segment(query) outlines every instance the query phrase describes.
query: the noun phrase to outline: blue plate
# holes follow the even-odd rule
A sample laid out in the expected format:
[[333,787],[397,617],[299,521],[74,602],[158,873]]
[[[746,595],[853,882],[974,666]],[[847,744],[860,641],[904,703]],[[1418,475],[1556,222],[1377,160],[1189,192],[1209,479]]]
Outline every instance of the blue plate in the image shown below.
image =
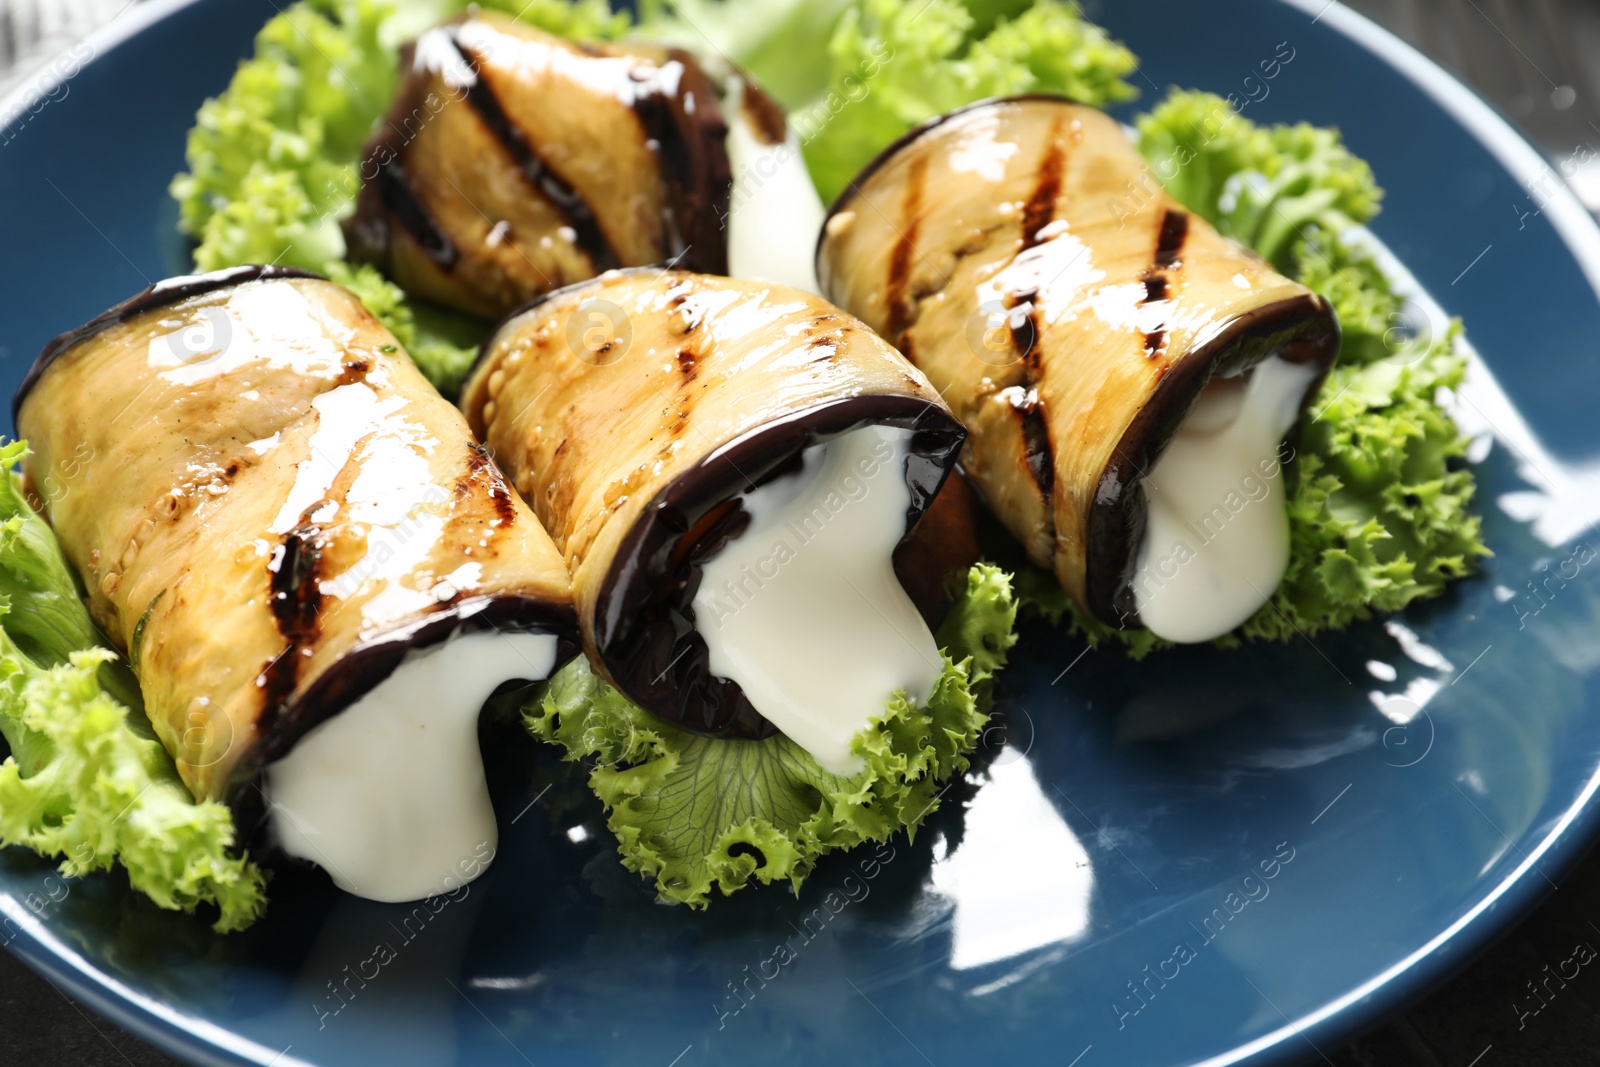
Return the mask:
[[[1600,759],[1600,616],[1590,524],[1600,513],[1594,397],[1600,396],[1600,233],[1530,148],[1488,107],[1417,55],[1343,8],[1315,0],[1140,0],[1089,11],[1140,54],[1147,102],[1174,83],[1236,94],[1250,119],[1338,124],[1390,192],[1375,229],[1451,313],[1464,315],[1482,358],[1459,414],[1479,432],[1480,505],[1495,558],[1439,602],[1327,638],[1231,653],[1192,648],[1135,665],[1035,627],[1024,633],[979,773],[915,841],[829,858],[797,899],[780,889],[743,893],[702,913],[656,905],[645,885],[618,865],[594,803],[529,743],[510,752],[496,779],[506,830],[501,860],[468,894],[435,914],[340,896],[318,878],[279,878],[269,918],[244,936],[218,939],[196,921],[156,911],[112,875],[63,886],[46,865],[17,849],[0,853],[0,938],[67,991],[153,1043],[205,1064],[735,1064],[1048,1062],[1063,1065],[1264,1062],[1313,1056],[1438,982],[1536,901],[1592,836]],[[237,0],[156,1],[126,13],[79,74],[0,133],[0,335],[5,395],[46,339],[186,263],[166,190],[197,104],[220,88],[275,4]],[[1268,80],[1258,64],[1293,53]]]

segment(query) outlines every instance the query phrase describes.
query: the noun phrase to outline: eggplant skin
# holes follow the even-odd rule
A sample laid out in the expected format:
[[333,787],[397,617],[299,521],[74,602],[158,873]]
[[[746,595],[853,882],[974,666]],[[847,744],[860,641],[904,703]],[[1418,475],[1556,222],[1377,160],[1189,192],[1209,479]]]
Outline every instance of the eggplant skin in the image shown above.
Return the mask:
[[1256,255],[1222,236],[1167,195],[1118,124],[1104,113],[1060,97],[1039,95],[982,102],[933,120],[893,144],[862,172],[832,207],[818,246],[818,275],[828,296],[882,334],[924,371],[971,433],[960,464],[973,487],[1038,565],[1054,572],[1069,595],[1109,626],[1139,626],[1130,585],[1146,518],[1141,477],[1155,462],[1212,376],[1237,374],[1274,355],[1320,368],[1307,403],[1338,354],[1339,326],[1326,300],[1277,273]]
[[134,666],[152,724],[196,798],[234,800],[264,764],[286,753],[303,734],[383,681],[408,651],[483,626],[537,630],[575,639],[566,567],[537,519],[517,497],[455,409],[431,388],[396,342],[351,293],[317,277],[265,268],[244,268],[160,284],[48,345],[17,399],[17,431],[31,443],[23,474],[28,485],[59,487],[40,501],[70,561],[84,580],[91,616]]
[[401,49],[401,86],[380,131],[366,148],[355,214],[344,224],[350,259],[374,264],[412,295],[488,318],[501,318],[537,296],[615,268],[672,262],[690,269],[726,273],[726,218],[733,179],[725,148],[727,129],[711,82],[688,52],[669,47],[573,44],[493,12],[480,12],[435,27]]
[[[648,269],[613,273],[553,295],[508,320],[491,336],[461,395],[469,422],[552,534],[572,573],[574,596],[586,649],[604,674],[638,704],[666,721],[711,736],[754,738],[773,732],[732,681],[711,675],[690,607],[703,564],[748,523],[736,496],[789,468],[804,449],[870,423],[914,428],[906,477],[912,496],[906,524],[910,531],[946,482],[965,433],[923,375],[860,322],[812,294],[776,285]],[[911,557],[919,568],[940,565],[938,553]]]
[[919,519],[895,551],[894,562],[897,577],[931,630],[936,632],[960,594],[965,590],[968,572],[981,558],[977,519],[977,501],[964,476],[953,470]]

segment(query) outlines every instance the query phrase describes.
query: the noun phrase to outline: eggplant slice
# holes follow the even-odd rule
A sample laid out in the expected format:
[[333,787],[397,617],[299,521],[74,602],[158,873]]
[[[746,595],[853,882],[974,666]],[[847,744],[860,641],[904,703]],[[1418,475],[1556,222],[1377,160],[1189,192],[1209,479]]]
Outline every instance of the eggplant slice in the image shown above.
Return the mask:
[[[833,205],[817,250],[824,293],[879,332],[925,372],[970,432],[961,467],[988,506],[1077,602],[1109,626],[1134,627],[1163,584],[1206,574],[1205,547],[1215,540],[1238,558],[1253,537],[1268,586],[1241,595],[1224,567],[1171,601],[1156,632],[1180,641],[1216,636],[1245,620],[1277,586],[1288,551],[1279,444],[1338,354],[1339,330],[1329,304],[1179,206],[1161,187],[1121,127],[1106,114],[1059,97],[1037,96],[983,102],[933,120],[888,148]],[[1237,416],[1240,435],[1271,438],[1253,476],[1279,496],[1240,521],[1231,495],[1213,492],[1221,472],[1193,459],[1207,435]],[[1185,497],[1189,525],[1147,521],[1147,499],[1159,493]],[[1197,627],[1165,623],[1177,608],[1211,601]],[[1178,537],[1181,557],[1146,543],[1147,526]],[[1165,469],[1156,466],[1181,431],[1189,436]],[[1228,522],[1239,532],[1217,539]]]
[[86,587],[91,615],[137,671],[149,718],[195,797],[233,802],[246,844],[271,820],[275,844],[326,867],[343,888],[378,899],[410,899],[434,892],[458,860],[481,869],[495,832],[477,749],[477,718],[483,699],[503,681],[541,678],[577,647],[567,571],[547,533],[474,440],[459,412],[434,391],[387,332],[350,293],[311,274],[279,268],[248,267],[163,282],[53,342],[41,354],[14,401],[15,423],[32,448],[24,469],[27,485],[61,487],[40,502]]
[[402,48],[402,85],[359,170],[363,184],[354,214],[344,225],[351,259],[374,264],[410,294],[496,320],[537,296],[614,268],[669,262],[719,274],[728,270],[723,228],[732,181],[725,143],[727,130],[712,83],[684,50],[636,45],[571,43],[487,10],[433,28]]
[[[849,770],[848,741],[878,712],[896,685],[873,691],[864,675],[900,659],[919,685],[937,677],[940,659],[917,602],[936,612],[949,604],[938,592],[948,571],[970,565],[971,516],[958,496],[941,513],[942,545],[907,539],[954,465],[964,432],[925,378],[861,323],[814,296],[786,287],[656,270],[617,272],[552,295],[503,323],[486,344],[461,396],[470,423],[550,530],[570,567],[582,634],[591,658],[630,699],[664,720],[705,735],[751,739],[782,730],[831,769]],[[782,678],[797,693],[811,685],[827,691],[849,721],[841,732],[808,721],[829,698],[819,691],[810,706],[777,710],[769,689]],[[860,646],[841,650],[838,642],[854,631]],[[740,670],[716,669],[742,655]]]

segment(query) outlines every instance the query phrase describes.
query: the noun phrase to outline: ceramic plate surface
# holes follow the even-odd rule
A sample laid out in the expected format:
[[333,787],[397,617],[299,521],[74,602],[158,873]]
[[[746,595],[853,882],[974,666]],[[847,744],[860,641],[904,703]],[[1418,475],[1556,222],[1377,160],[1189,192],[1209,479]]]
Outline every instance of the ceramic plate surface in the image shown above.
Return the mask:
[[[354,900],[315,878],[279,878],[268,919],[243,937],[215,938],[199,922],[155,911],[115,876],[87,879],[47,906],[50,868],[19,849],[0,853],[0,940],[71,993],[148,1040],[201,1064],[659,1064],[1224,1064],[1310,1057],[1440,980],[1533,903],[1593,836],[1600,750],[1600,595],[1589,524],[1600,515],[1600,231],[1544,173],[1546,164],[1485,104],[1368,22],[1322,0],[1132,0],[1088,10],[1139,54],[1146,105],[1174,84],[1237,94],[1251,119],[1337,124],[1389,192],[1374,229],[1468,332],[1482,356],[1459,416],[1483,436],[1474,449],[1491,561],[1438,602],[1336,635],[1231,653],[1192,648],[1134,664],[1034,625],[1023,632],[978,783],[957,788],[917,841],[830,857],[797,898],[780,889],[742,893],[701,913],[661,906],[616,860],[593,800],[540,804],[508,823],[556,773],[530,744],[503,754],[496,792],[505,830],[500,861],[467,895],[433,913]],[[80,74],[0,134],[0,391],[9,394],[44,342],[158,278],[188,268],[167,190],[198,103],[220,89],[275,5],[251,0],[143,4],[119,19]],[[1287,51],[1294,57],[1265,83],[1257,64]]]

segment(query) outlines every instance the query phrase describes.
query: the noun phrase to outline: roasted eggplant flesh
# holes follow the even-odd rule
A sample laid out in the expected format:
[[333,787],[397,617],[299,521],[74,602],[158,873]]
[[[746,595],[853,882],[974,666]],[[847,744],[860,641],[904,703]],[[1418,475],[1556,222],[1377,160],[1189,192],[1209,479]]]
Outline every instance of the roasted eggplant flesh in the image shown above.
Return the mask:
[[91,615],[137,670],[151,722],[196,797],[225,799],[312,728],[378,685],[409,651],[478,626],[565,634],[574,630],[566,568],[545,531],[470,434],[462,417],[420,375],[393,338],[349,292],[314,276],[268,268],[247,268],[163,283],[50,345],[17,398],[17,431],[31,443],[24,474],[31,487],[55,487],[40,499],[68,557],[85,580]]
[[[897,428],[908,442],[905,462],[892,475],[908,496],[895,540],[903,540],[944,485],[965,433],[924,377],[864,325],[813,295],[780,286],[654,270],[614,273],[554,295],[504,323],[487,344],[461,398],[470,422],[548,528],[571,568],[581,628],[591,657],[630,698],[661,718],[706,735],[763,737],[773,729],[732,680],[713,674],[692,604],[706,566],[751,523],[741,495],[795,473],[806,450],[871,426]],[[906,567],[915,568],[923,586],[939,586],[960,555],[919,546],[902,552]],[[918,599],[939,611],[939,595],[926,589]],[[944,522],[959,530],[965,521],[955,506]]]
[[987,101],[935,120],[895,143],[862,173],[832,208],[817,250],[823,291],[893,343],[926,374],[970,431],[961,466],[974,488],[1040,566],[1051,569],[1077,601],[1112,626],[1139,626],[1128,590],[1145,525],[1143,481],[1211,380],[1243,375],[1270,357],[1313,368],[1301,404],[1310,398],[1338,351],[1338,327],[1328,304],[1191,214],[1165,193],[1115,119],[1057,96]]
[[480,12],[432,29],[402,49],[402,83],[380,132],[366,149],[356,213],[345,225],[350,258],[375,264],[411,294],[485,317],[500,318],[541,294],[618,267],[670,262],[718,273],[727,271],[723,226],[732,181],[724,142],[727,130],[711,83],[688,52],[635,45],[571,43],[492,12]]

